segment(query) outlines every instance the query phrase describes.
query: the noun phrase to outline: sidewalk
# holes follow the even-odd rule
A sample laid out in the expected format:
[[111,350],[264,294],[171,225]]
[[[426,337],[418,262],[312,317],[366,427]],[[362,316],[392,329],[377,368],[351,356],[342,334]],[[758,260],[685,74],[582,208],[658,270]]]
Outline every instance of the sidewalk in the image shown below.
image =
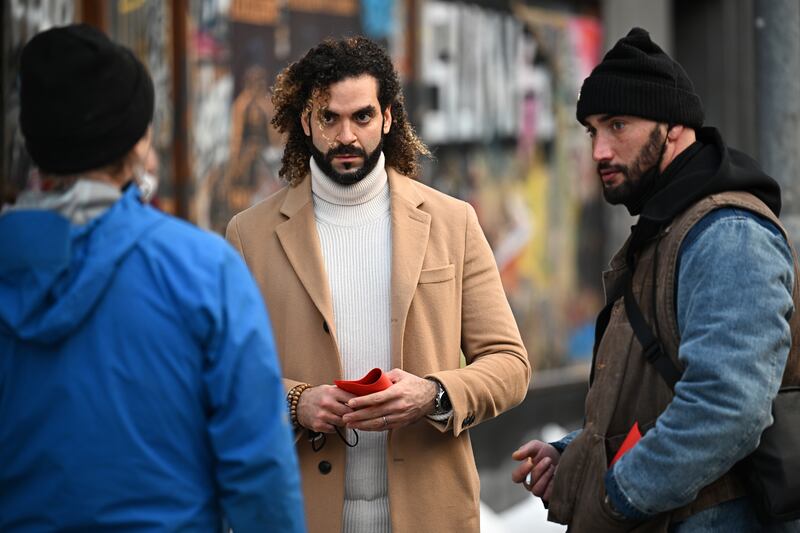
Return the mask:
[[539,499],[532,496],[500,513],[496,513],[482,502],[480,510],[481,515],[480,524],[481,533],[559,533],[567,531],[565,526],[547,521],[547,512]]

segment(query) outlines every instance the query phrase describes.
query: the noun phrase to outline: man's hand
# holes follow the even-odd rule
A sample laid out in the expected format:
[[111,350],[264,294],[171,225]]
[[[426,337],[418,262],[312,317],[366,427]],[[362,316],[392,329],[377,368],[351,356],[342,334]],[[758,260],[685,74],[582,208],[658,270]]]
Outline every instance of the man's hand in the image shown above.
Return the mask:
[[419,377],[399,369],[394,369],[386,373],[394,385],[382,391],[360,397],[353,398],[346,404],[354,411],[342,417],[348,428],[369,431],[381,431],[389,429],[403,427],[413,423],[433,411],[433,404],[436,393],[436,387],[433,381]]
[[516,483],[523,483],[525,488],[544,501],[549,501],[552,491],[552,486],[560,456],[558,450],[550,444],[537,440],[533,440],[522,446],[511,455],[514,460],[523,461],[512,473],[512,480]]
[[300,425],[315,432],[331,433],[335,430],[334,426],[345,426],[342,416],[353,411],[346,404],[354,395],[332,385],[319,385],[305,390],[300,397],[297,408],[297,418]]

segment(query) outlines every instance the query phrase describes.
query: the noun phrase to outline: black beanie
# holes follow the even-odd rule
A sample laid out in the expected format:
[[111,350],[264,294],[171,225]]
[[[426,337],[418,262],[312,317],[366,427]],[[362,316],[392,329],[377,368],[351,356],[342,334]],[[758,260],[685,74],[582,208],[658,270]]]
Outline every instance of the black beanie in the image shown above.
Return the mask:
[[35,36],[23,48],[20,64],[20,125],[30,157],[42,171],[55,174],[70,174],[99,168],[117,161],[132,149],[145,134],[153,116],[154,96],[153,83],[146,69],[130,50],[111,41],[102,32],[88,25],[81,24],[50,29]]
[[577,105],[576,117],[583,125],[587,116],[595,114],[629,115],[669,124],[678,124],[697,129],[702,126],[704,118],[702,103],[684,69],[651,40],[648,32],[640,28],[633,28],[626,37],[619,40],[583,82]]

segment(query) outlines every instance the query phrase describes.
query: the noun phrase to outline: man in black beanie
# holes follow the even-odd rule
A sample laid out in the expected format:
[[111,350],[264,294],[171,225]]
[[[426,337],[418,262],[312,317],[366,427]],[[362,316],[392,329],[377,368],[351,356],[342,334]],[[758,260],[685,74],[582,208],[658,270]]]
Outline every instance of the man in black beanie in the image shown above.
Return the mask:
[[88,25],[74,25],[45,31],[26,44],[20,62],[21,127],[32,159],[38,165],[43,187],[22,193],[15,205],[0,214],[0,502],[0,531],[227,531],[226,524],[238,531],[305,532],[297,462],[286,415],[281,375],[267,315],[259,293],[241,258],[225,241],[144,205],[136,182],[149,149],[154,93],[149,73],[133,54]]
[[[583,428],[552,444],[531,440],[512,455],[522,462],[511,477],[549,503],[549,518],[577,532],[646,531],[695,531],[750,532],[766,528],[747,496],[751,489],[733,467],[757,448],[763,430],[772,424],[771,407],[780,386],[800,383],[800,350],[791,340],[800,333],[800,323],[793,311],[798,303],[797,269],[785,230],[778,219],[781,204],[779,187],[751,158],[725,145],[716,129],[703,127],[703,107],[684,69],[653,43],[646,31],[636,27],[615,44],[583,84],[577,105],[577,119],[586,127],[606,201],[623,205],[640,220],[604,275],[607,303],[597,320],[595,349]],[[798,531],[799,522],[786,522],[769,530]]]

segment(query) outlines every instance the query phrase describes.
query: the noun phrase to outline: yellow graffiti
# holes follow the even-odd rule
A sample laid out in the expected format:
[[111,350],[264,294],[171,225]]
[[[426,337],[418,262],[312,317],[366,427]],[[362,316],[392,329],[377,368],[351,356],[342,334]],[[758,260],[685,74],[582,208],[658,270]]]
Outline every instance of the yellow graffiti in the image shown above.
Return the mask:
[[122,15],[126,15],[138,10],[143,7],[147,0],[119,0],[118,5],[118,12]]

